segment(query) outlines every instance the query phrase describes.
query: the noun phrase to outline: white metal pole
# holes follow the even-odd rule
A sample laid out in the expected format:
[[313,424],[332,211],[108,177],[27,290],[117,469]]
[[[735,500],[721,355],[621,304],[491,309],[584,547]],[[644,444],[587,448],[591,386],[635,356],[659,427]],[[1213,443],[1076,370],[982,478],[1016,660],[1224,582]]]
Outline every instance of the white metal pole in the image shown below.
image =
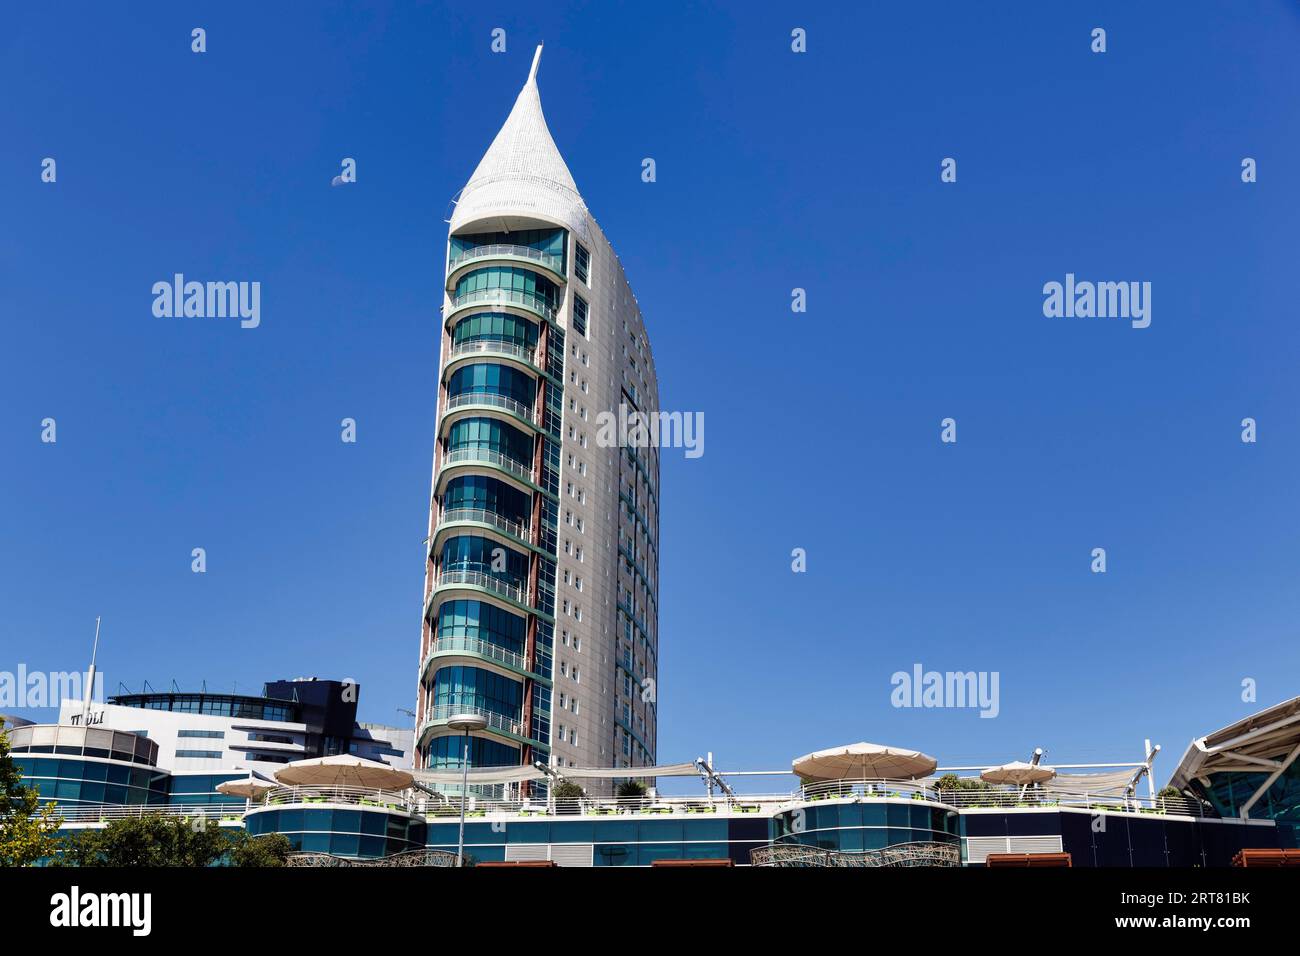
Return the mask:
[[84,726],[88,717],[94,685],[96,670],[97,647],[100,631],[101,618],[97,615],[96,622],[96,629],[92,653],[92,658],[87,676],[87,682],[83,697],[83,708],[81,721]]
[[469,750],[469,733],[468,728],[464,734],[462,788],[458,842],[457,867],[463,867],[464,849],[464,832],[466,813],[468,760]]

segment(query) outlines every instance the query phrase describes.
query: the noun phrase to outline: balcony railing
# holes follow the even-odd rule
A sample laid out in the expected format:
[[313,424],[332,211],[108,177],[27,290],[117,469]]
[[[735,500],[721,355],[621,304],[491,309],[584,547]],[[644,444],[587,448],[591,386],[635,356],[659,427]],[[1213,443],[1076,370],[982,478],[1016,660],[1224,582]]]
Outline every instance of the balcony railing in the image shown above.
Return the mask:
[[517,521],[484,509],[452,508],[443,510],[439,515],[438,524],[457,522],[474,522],[488,524],[522,541],[528,542],[531,537],[531,528],[529,524]]
[[462,714],[476,714],[486,719],[488,728],[519,737],[526,736],[522,721],[522,716],[515,717],[503,715],[475,704],[440,704],[429,707],[425,720],[425,726]]
[[279,786],[269,791],[262,800],[253,801],[255,807],[295,804],[346,804],[379,808],[404,812],[413,812],[412,791],[393,791],[370,788],[321,786]]
[[447,570],[440,573],[437,580],[438,586],[471,585],[490,590],[515,602],[522,604],[525,599],[523,588],[489,574],[471,570]]
[[448,653],[465,652],[475,654],[518,670],[527,670],[527,661],[524,655],[510,651],[488,641],[467,637],[452,637],[450,638],[437,638],[431,646],[425,663],[437,653]]
[[531,467],[490,449],[474,447],[451,450],[443,459],[443,466],[468,463],[481,463],[494,465],[505,470],[530,483],[532,479],[532,471]]
[[507,257],[530,259],[541,264],[557,275],[564,276],[562,257],[552,255],[530,247],[512,244],[487,244],[465,250],[450,260],[449,273],[455,270],[464,263],[480,259]]
[[60,804],[55,811],[55,816],[62,818],[65,823],[92,823],[135,818],[157,814],[169,817],[233,822],[241,820],[246,808],[245,801],[241,800],[237,803],[219,804],[169,804],[161,805],[137,804],[127,805],[105,804]]
[[457,309],[474,304],[490,304],[518,306],[529,310],[550,321],[555,321],[556,310],[546,299],[535,294],[516,290],[496,288],[475,290],[453,297],[453,308]]
[[832,799],[907,799],[931,801],[962,809],[1000,808],[1041,808],[1066,807],[1079,809],[1201,816],[1204,811],[1199,803],[1184,797],[1148,797],[1096,794],[1053,788],[1050,783],[1038,788],[1009,786],[984,789],[938,789],[921,781],[877,780],[830,780],[806,784],[792,795],[793,799],[811,802]]
[[449,358],[455,358],[463,355],[489,353],[495,355],[503,355],[521,359],[539,368],[541,364],[537,349],[497,339],[475,339],[454,344],[450,351]]
[[456,394],[448,397],[445,411],[451,411],[457,408],[469,406],[487,406],[504,409],[529,422],[533,423],[533,414],[532,407],[510,397],[490,392],[475,391]]

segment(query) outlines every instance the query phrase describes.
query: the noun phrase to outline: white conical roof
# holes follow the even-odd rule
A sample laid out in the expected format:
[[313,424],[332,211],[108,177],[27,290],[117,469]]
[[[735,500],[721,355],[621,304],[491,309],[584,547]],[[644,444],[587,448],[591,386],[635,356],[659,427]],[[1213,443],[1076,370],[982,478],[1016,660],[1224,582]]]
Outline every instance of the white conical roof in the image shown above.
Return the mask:
[[[572,176],[549,131],[542,109],[536,79],[542,47],[538,46],[528,78],[509,115],[462,191],[451,219],[452,231],[478,220],[497,217],[506,220],[505,228],[514,228],[509,219],[533,217],[556,221],[585,234],[586,209]],[[488,224],[493,229],[502,228],[502,223]]]

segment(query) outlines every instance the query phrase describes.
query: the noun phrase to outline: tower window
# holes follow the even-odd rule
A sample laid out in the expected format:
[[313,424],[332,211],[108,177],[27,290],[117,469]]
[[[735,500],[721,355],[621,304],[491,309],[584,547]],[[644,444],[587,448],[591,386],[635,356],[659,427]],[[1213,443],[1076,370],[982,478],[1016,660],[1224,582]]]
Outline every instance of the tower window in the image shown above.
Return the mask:
[[587,336],[587,325],[589,312],[587,303],[582,297],[575,294],[573,306],[573,328],[579,335]]
[[585,283],[590,285],[589,277],[590,257],[589,251],[580,243],[575,243],[575,260],[574,264],[576,276]]

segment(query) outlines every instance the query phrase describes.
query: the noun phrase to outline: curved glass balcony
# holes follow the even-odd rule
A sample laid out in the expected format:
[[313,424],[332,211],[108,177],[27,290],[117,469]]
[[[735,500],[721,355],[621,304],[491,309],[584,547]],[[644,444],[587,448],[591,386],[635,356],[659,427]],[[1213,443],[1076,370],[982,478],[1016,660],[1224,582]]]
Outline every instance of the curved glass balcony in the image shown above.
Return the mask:
[[526,735],[521,716],[506,716],[479,705],[468,703],[461,705],[450,703],[439,703],[428,708],[420,733],[422,740],[432,730],[452,717],[461,714],[470,713],[482,716],[487,722],[487,729],[495,731],[545,747],[537,741],[532,741]]
[[485,304],[513,306],[525,309],[548,321],[555,322],[556,309],[543,297],[534,293],[505,288],[488,288],[470,291],[454,296],[452,300],[452,308],[454,312],[470,306]]
[[492,511],[484,509],[458,507],[446,509],[441,512],[437,521],[438,526],[456,522],[473,522],[491,525],[501,531],[523,542],[529,542],[531,528],[530,524],[509,518]]
[[492,392],[480,391],[471,391],[449,396],[445,410],[449,412],[459,408],[470,406],[487,406],[507,411],[531,425],[534,424],[532,407],[515,399]]
[[518,604],[525,604],[524,588],[490,574],[474,570],[445,570],[439,573],[436,586],[439,588],[460,585],[468,585],[490,591]]
[[442,460],[442,467],[459,464],[474,463],[493,465],[513,475],[530,484],[532,483],[532,468],[489,448],[468,447],[451,450]]
[[564,282],[563,262],[561,257],[549,254],[528,246],[509,244],[487,244],[470,248],[451,258],[448,269],[449,275],[466,263],[493,258],[518,259],[538,263]]
[[448,355],[449,360],[471,355],[489,355],[504,356],[522,361],[540,370],[540,357],[535,347],[530,347],[498,339],[481,338],[453,344]]
[[527,672],[526,659],[523,655],[508,650],[494,643],[476,638],[459,636],[455,637],[438,638],[432,644],[426,656],[422,672],[427,673],[430,662],[438,655],[444,656],[464,653],[497,663],[516,671]]

